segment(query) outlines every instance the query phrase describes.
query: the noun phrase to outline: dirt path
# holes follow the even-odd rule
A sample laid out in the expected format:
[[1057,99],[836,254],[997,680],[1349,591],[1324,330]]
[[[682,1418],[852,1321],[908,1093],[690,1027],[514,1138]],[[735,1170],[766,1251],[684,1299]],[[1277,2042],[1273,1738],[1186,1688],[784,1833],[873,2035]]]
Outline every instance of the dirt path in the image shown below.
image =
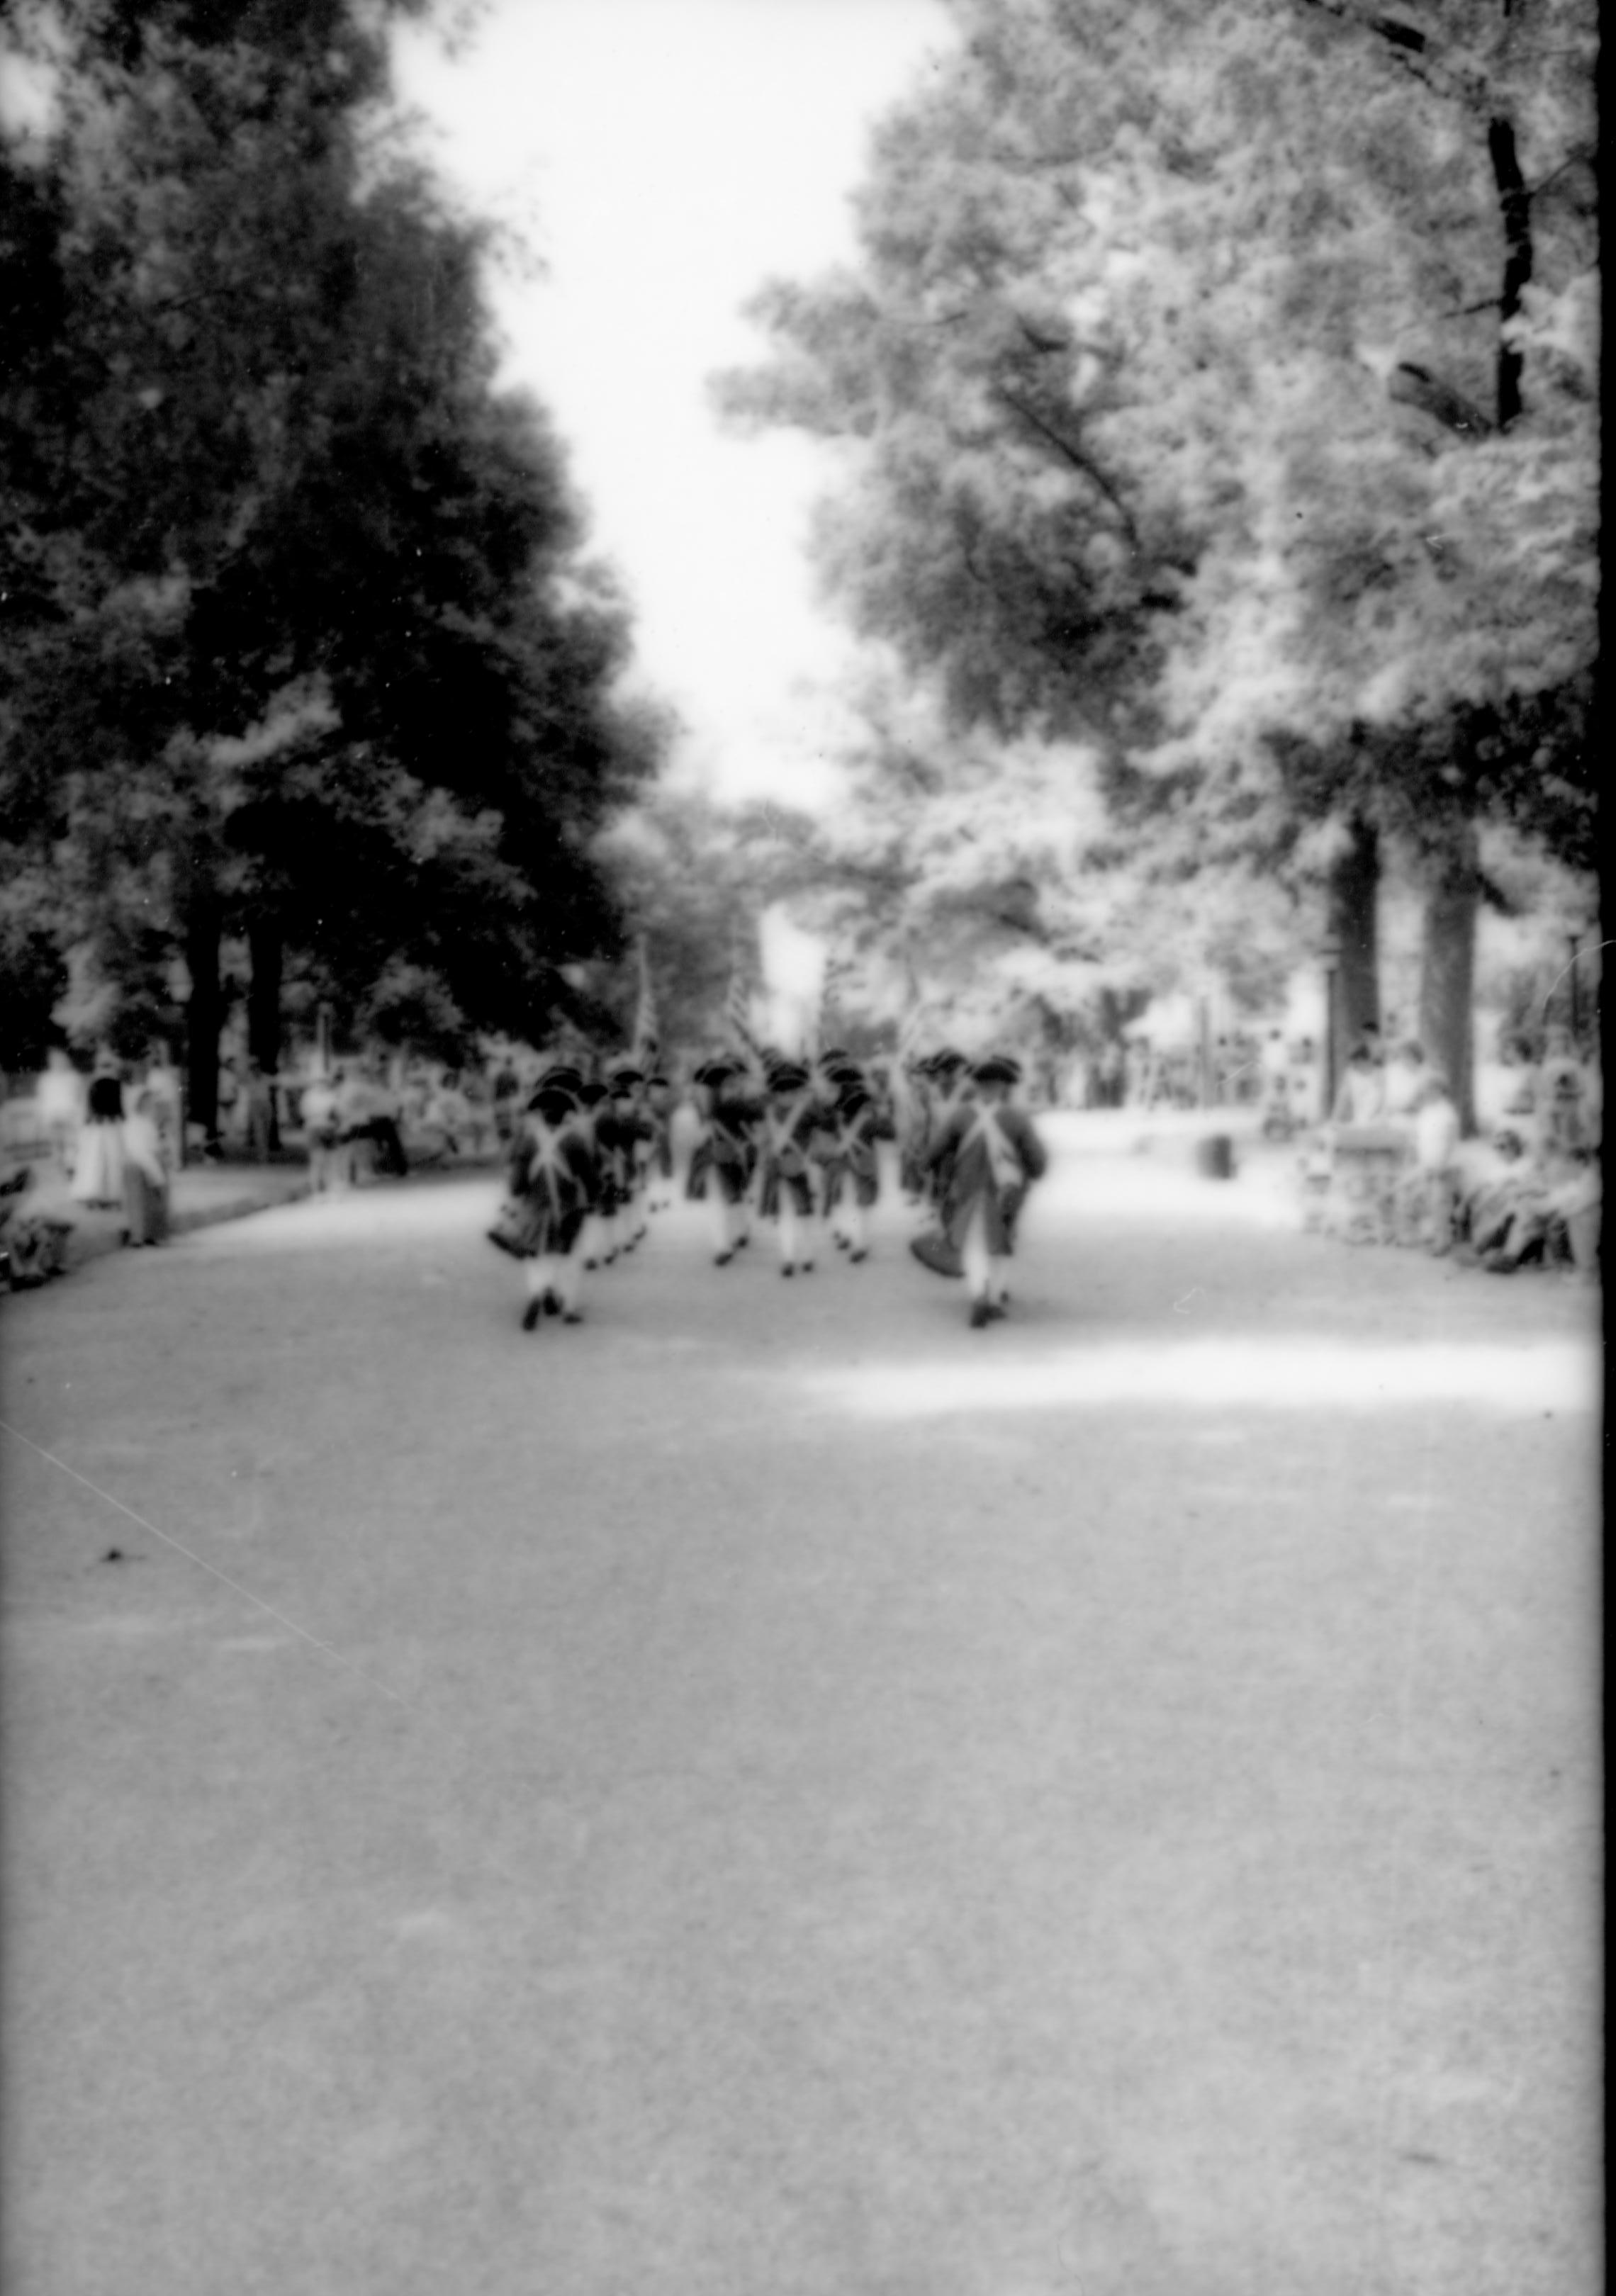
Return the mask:
[[959,1292],[915,1268],[890,1214],[873,1262],[783,1284],[760,1244],[720,1273],[685,1206],[596,1286],[584,1328],[519,1333],[514,1272],[480,1241],[493,1184],[426,1185],[288,1210],[89,1270],[8,1322],[5,1684],[7,2137],[1,2283],[18,2296],[556,2292],[556,2296],[1581,2296],[1599,2286],[1596,1420],[1590,1296],[1297,1238],[1263,1193],[1071,1153],[1035,1211],[1013,1324],[970,1334]]

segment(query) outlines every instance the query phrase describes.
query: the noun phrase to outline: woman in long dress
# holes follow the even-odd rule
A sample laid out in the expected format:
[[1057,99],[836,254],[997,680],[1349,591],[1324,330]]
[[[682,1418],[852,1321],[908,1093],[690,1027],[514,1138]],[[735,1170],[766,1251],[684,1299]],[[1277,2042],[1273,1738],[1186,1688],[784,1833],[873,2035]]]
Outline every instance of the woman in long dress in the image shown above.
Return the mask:
[[74,1199],[87,1205],[117,1206],[122,1202],[122,1136],[124,1108],[119,1067],[111,1054],[103,1054],[97,1061],[88,1093],[86,1120],[80,1133],[77,1164],[70,1191]]
[[125,1211],[124,1242],[131,1246],[157,1245],[166,1241],[168,1231],[168,1180],[156,1116],[154,1096],[149,1089],[141,1089],[123,1126],[123,1190]]

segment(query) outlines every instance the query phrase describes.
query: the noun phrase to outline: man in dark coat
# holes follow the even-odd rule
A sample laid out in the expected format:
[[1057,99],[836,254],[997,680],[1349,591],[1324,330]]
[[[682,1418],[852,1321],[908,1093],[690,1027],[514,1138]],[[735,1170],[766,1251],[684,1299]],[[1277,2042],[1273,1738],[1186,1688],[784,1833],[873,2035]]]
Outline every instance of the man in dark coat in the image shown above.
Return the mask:
[[814,1270],[818,1217],[815,1202],[812,1160],[823,1123],[822,1111],[808,1072],[800,1066],[781,1062],[769,1075],[767,1103],[762,1113],[759,1140],[760,1153],[759,1212],[777,1220],[783,1275],[792,1277],[799,1265],[805,1273]]
[[693,1193],[707,1193],[715,1208],[715,1264],[724,1266],[749,1240],[747,1194],[756,1161],[756,1130],[762,1111],[747,1089],[745,1078],[734,1062],[723,1058],[708,1062],[694,1073],[695,1099],[704,1131],[689,1183]]
[[928,1165],[942,1180],[941,1218],[950,1242],[960,1254],[971,1301],[971,1327],[981,1328],[1007,1312],[1008,1266],[1013,1250],[1016,1223],[1029,1185],[1047,1170],[1047,1154],[1028,1113],[1010,1103],[1010,1092],[1021,1077],[1018,1062],[1003,1055],[980,1062],[973,1071],[974,1098],[959,1103],[929,1149]]
[[581,1236],[599,1191],[599,1172],[592,1144],[578,1123],[579,1102],[559,1071],[542,1078],[530,1100],[515,1140],[509,1172],[510,1195],[519,1210],[513,1237],[495,1234],[495,1240],[524,1261],[529,1295],[521,1328],[533,1331],[542,1314],[561,1315],[567,1324],[581,1323]]

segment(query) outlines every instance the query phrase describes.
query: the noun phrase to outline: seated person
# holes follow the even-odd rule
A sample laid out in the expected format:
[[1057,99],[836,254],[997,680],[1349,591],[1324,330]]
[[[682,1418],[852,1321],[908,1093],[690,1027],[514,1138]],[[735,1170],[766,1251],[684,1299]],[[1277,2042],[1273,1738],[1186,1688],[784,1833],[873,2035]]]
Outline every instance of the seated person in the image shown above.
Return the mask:
[[1469,1154],[1464,1160],[1464,1178],[1461,1197],[1460,1226],[1476,1259],[1491,1272],[1513,1272],[1526,1266],[1565,1264],[1571,1258],[1566,1212],[1569,1171],[1561,1169],[1562,1160],[1553,1156],[1546,1165],[1529,1158],[1521,1132],[1506,1126],[1496,1132],[1487,1152]]
[[69,1215],[66,1185],[50,1165],[37,1169],[24,1163],[0,1177],[0,1255],[4,1255],[11,1284],[17,1289],[32,1288],[67,1270],[67,1241],[75,1223]]

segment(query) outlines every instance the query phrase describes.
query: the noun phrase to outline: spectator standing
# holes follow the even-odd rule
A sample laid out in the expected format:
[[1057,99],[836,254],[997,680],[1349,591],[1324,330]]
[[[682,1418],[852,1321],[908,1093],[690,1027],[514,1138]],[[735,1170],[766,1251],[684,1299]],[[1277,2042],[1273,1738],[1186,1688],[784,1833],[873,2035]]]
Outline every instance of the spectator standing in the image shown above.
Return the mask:
[[342,1184],[341,1160],[350,1152],[341,1147],[341,1115],[338,1097],[338,1077],[317,1073],[302,1093],[300,1111],[307,1142],[311,1191],[316,1193],[330,1192]]
[[133,1247],[159,1245],[167,1240],[169,1225],[169,1178],[157,1119],[155,1096],[148,1086],[138,1090],[123,1126],[123,1189],[125,1224],[121,1242]]
[[64,1175],[72,1169],[76,1144],[86,1118],[86,1092],[84,1080],[63,1049],[53,1047],[48,1052],[46,1068],[39,1081],[37,1097],[40,1128],[49,1145],[53,1161]]
[[1363,1125],[1377,1123],[1385,1111],[1384,1078],[1369,1045],[1361,1038],[1349,1056],[1331,1114],[1332,1121],[1339,1125]]
[[274,1129],[272,1088],[257,1059],[249,1059],[239,1096],[239,1114],[244,1145],[249,1160],[256,1165],[268,1162]]
[[369,1131],[376,1169],[388,1177],[406,1177],[409,1168],[402,1136],[403,1095],[379,1062],[371,1078]]
[[162,1144],[166,1168],[171,1173],[177,1168],[181,1160],[183,1096],[180,1076],[166,1046],[160,1043],[152,1048],[147,1064],[144,1088],[152,1093],[153,1104],[152,1113]]
[[1416,1241],[1422,1241],[1435,1256],[1444,1256],[1453,1246],[1459,1195],[1458,1154],[1461,1126],[1445,1075],[1433,1070],[1423,1084],[1414,1118],[1416,1205]]
[[1119,1110],[1123,1104],[1125,1080],[1125,1055],[1121,1043],[1115,1037],[1110,1037],[1103,1046],[1099,1059],[1100,1105]]
[[80,1132],[72,1193],[77,1201],[93,1206],[118,1206],[122,1201],[122,1132],[124,1108],[120,1066],[109,1051],[98,1056],[87,1095],[86,1119]]
[[372,1138],[371,1127],[374,1103],[371,1086],[361,1064],[356,1063],[351,1070],[340,1070],[337,1074],[336,1093],[340,1133],[340,1184],[350,1186],[357,1182],[361,1169],[360,1152]]

